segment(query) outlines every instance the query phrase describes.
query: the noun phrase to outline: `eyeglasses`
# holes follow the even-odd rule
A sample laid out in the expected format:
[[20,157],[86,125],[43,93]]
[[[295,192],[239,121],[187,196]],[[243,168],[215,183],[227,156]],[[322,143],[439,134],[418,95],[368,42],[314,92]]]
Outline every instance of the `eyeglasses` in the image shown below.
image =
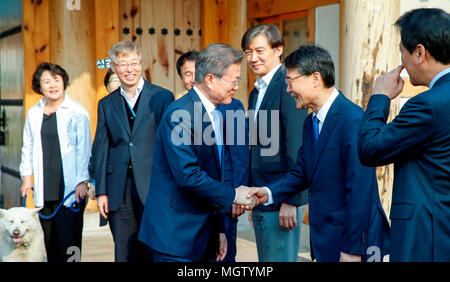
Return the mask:
[[140,67],[140,62],[133,62],[129,63],[123,63],[119,64],[115,63],[114,64],[121,69],[125,69],[129,67],[134,68],[132,69],[136,69],[139,65]]
[[221,79],[222,79],[228,82],[232,83],[233,88],[237,87],[240,83],[242,80],[242,78],[240,78],[236,81],[231,81],[226,79],[222,77]]
[[117,78],[114,78],[110,80],[109,79],[108,83],[119,82],[121,81]]
[[301,76],[306,76],[304,75],[299,75],[299,76],[292,78],[286,78],[285,80],[287,84],[291,84],[292,82],[293,81],[298,78],[303,77]]

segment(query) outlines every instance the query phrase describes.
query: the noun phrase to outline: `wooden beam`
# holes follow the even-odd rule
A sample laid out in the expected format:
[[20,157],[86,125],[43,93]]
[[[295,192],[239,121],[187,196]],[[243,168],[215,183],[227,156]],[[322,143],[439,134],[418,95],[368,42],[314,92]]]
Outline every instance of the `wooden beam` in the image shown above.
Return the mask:
[[68,72],[70,80],[66,92],[70,97],[83,105],[89,113],[90,117],[91,138],[94,138],[97,113],[96,76],[95,43],[94,9],[94,2],[89,0],[80,0],[80,10],[71,10],[67,9],[67,1],[63,0],[51,0],[50,19],[50,38],[51,42],[50,55],[51,61],[61,66]]
[[[119,41],[120,32],[119,13],[119,0],[96,0],[94,8],[95,22],[95,61],[107,58],[109,57],[108,52],[112,45],[113,45]],[[95,74],[96,98],[96,102],[108,94],[108,93],[104,85],[104,77],[108,69],[100,69],[96,68]]]
[[40,63],[50,61],[50,38],[49,15],[50,12],[49,5],[50,0],[44,0],[42,1],[23,1],[23,33],[24,55],[24,98],[24,115],[26,116],[28,109],[37,103],[42,96],[35,93],[32,89],[32,76],[37,67]]
[[247,0],[247,15],[249,19],[254,19],[287,13],[300,11],[318,7],[323,6],[339,3],[339,0],[301,0],[303,1],[295,0]]
[[202,0],[202,15],[201,13],[202,21],[202,49],[213,43],[229,43],[228,22],[228,0],[218,0],[214,1],[206,0]]
[[[229,31],[228,37],[229,39],[227,43],[238,50],[241,50],[241,40],[243,36],[247,29],[247,7],[245,1],[237,0],[229,0],[228,15]],[[248,77],[247,72],[247,65],[245,56],[241,65],[241,84],[239,85],[239,89],[234,98],[239,99],[243,104],[245,109],[247,109],[248,103],[248,96],[247,81]]]

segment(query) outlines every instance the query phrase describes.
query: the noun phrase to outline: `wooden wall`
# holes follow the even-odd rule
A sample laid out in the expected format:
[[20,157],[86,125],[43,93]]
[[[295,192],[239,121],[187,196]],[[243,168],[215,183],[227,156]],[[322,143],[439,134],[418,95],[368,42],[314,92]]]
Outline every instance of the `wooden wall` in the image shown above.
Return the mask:
[[[226,43],[239,50],[241,50],[241,39],[247,29],[247,1],[237,0],[219,0],[215,1],[209,0],[202,0],[201,26],[202,32],[202,49],[212,43]],[[239,87],[239,91],[235,94],[235,98],[239,99],[243,104],[246,110],[248,105],[248,95],[253,86],[249,87],[248,84],[247,65],[245,57],[241,65],[241,82]]]
[[120,0],[120,7],[119,11],[120,19],[120,40],[129,40],[135,42],[141,46],[143,59],[142,63],[143,75],[148,81],[166,88],[172,91],[177,98],[186,92],[176,71],[176,60],[184,53],[191,50],[201,50],[201,0],[195,0]]

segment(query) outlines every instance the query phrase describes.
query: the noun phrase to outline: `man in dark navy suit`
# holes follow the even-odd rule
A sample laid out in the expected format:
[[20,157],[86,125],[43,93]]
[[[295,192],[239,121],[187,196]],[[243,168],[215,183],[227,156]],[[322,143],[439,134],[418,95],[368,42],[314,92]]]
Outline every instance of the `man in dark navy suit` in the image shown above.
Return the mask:
[[296,166],[277,181],[264,188],[255,188],[249,195],[257,195],[261,202],[268,204],[281,202],[299,191],[308,188],[308,192],[310,233],[312,252],[317,261],[381,261],[387,250],[389,226],[379,199],[377,180],[374,168],[363,166],[358,159],[357,148],[357,139],[359,127],[363,114],[362,109],[353,103],[334,87],[335,78],[333,61],[327,50],[310,45],[300,47],[286,58],[284,64],[287,70],[286,80],[288,84],[287,90],[295,100],[297,108],[311,108],[312,112],[304,122],[303,137],[303,144],[298,152]]
[[[238,187],[242,185],[248,185],[249,169],[248,125],[245,115],[245,110],[242,104],[238,99],[232,98],[232,102],[228,105],[218,105],[218,109],[222,115],[224,127],[223,131],[225,140],[223,149],[222,181],[229,183],[234,187]],[[195,71],[195,62],[199,52],[195,51],[189,51],[181,56],[177,61],[177,69],[184,86],[187,91],[191,89],[194,83]],[[238,219],[229,215],[222,215],[223,222],[221,225],[223,228],[223,232],[227,241],[227,250],[225,258],[223,258],[223,262],[235,262],[236,252],[237,225]]]
[[[450,14],[440,9],[416,9],[408,12],[397,20],[396,25],[400,28],[401,42],[400,46],[402,65],[390,72],[378,78],[363,119],[359,136],[359,158],[364,165],[379,166],[394,163],[394,182],[390,215],[391,223],[391,261],[450,261]],[[428,90],[408,100],[394,120],[387,124],[390,101],[398,96],[403,88],[404,82],[400,75],[403,68],[407,70],[412,85],[429,86]]]
[[109,51],[112,62],[111,68],[117,74],[122,86],[98,102],[98,120],[94,143],[97,145],[94,161],[97,204],[102,217],[108,218],[115,245],[115,261],[133,261],[146,259],[145,245],[141,244],[137,239],[142,214],[149,187],[156,131],[165,110],[174,99],[172,92],[147,82],[141,77],[141,55],[139,47],[135,43],[125,41],[115,44]]
[[217,107],[221,104],[230,104],[240,81],[240,66],[243,56],[241,52],[225,44],[211,44],[197,56],[195,74],[195,86],[186,94],[169,106],[161,121],[157,134],[153,161],[159,164],[154,166],[140,231],[139,239],[151,249],[152,260],[156,262],[166,261],[189,262],[222,260],[226,256],[225,239],[220,234],[221,228],[220,213],[239,215],[245,212],[236,203],[249,202],[255,204],[255,199],[247,200],[248,187],[234,188],[230,182],[223,182],[223,132],[222,115]]
[[[277,26],[260,24],[252,27],[243,35],[241,46],[246,55],[248,65],[254,74],[258,76],[255,87],[250,94],[248,111],[250,143],[251,147],[250,158],[250,186],[264,186],[279,179],[295,165],[296,154],[302,143],[302,125],[307,114],[306,110],[296,109],[295,103],[286,91],[285,72],[281,64],[281,57],[283,53],[285,42]],[[297,262],[299,246],[301,222],[306,211],[307,196],[306,191],[285,200],[281,203],[265,206],[259,206],[249,214],[249,219],[254,228],[259,262]]]

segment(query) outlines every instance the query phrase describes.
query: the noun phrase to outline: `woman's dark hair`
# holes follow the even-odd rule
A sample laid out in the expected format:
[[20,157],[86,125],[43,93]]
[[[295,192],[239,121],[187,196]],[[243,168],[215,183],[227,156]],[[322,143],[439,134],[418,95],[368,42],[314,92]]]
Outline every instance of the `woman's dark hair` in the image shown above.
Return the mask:
[[414,51],[418,44],[422,44],[435,60],[445,65],[450,63],[450,14],[441,9],[433,8],[428,9],[424,8],[409,11],[400,17],[395,24],[400,29],[401,43],[410,54]]
[[287,57],[284,61],[284,65],[286,69],[297,69],[299,74],[308,76],[316,72],[320,73],[325,87],[329,88],[335,85],[335,81],[334,64],[331,56],[328,51],[320,47],[312,45],[304,45],[301,46]]
[[45,62],[46,63],[41,63],[37,68],[33,75],[32,85],[32,89],[37,93],[43,95],[43,94],[40,89],[41,89],[40,80],[42,75],[45,71],[49,71],[53,76],[55,75],[59,75],[62,77],[64,86],[64,90],[66,89],[69,84],[69,77],[67,73],[63,68],[56,64]]
[[114,71],[112,69],[108,69],[108,70],[104,78],[104,84],[107,89],[109,82],[110,78],[114,73]]

